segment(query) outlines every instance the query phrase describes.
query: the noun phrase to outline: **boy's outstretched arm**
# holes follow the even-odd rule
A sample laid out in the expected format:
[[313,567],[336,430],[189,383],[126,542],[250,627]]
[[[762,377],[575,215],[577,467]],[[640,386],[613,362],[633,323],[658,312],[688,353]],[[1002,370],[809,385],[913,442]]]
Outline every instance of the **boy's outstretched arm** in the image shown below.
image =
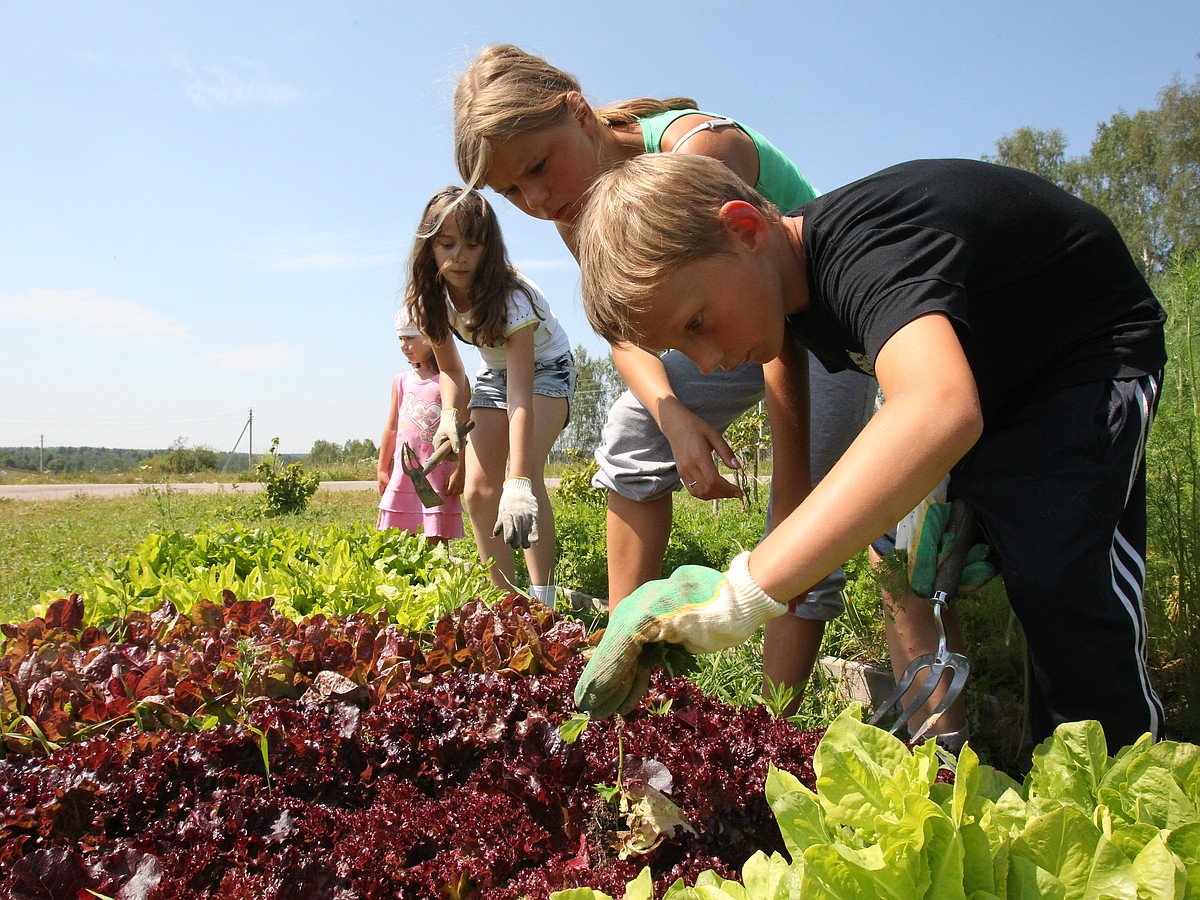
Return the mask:
[[886,343],[876,362],[876,372],[887,402],[824,479],[753,551],[740,554],[725,573],[697,566],[682,566],[667,579],[646,583],[618,606],[575,689],[575,704],[598,718],[632,709],[643,695],[650,676],[645,647],[660,642],[679,644],[692,653],[705,653],[744,642],[765,622],[787,611],[787,603],[885,531],[915,506],[976,441],[983,428],[975,382],[950,321],[938,313],[909,322]]
[[876,361],[876,374],[886,402],[839,461],[812,492],[751,554],[748,571],[768,595],[786,600],[797,595],[868,544],[910,511],[975,443],[982,431],[982,417],[974,378],[951,321],[942,314],[927,314],[903,326],[882,348]]
[[787,517],[811,491],[812,484],[810,450],[811,444],[811,426],[807,351],[792,335],[787,335],[780,356],[763,366],[766,405],[771,429],[773,465],[771,492],[771,520],[766,523],[768,532]]

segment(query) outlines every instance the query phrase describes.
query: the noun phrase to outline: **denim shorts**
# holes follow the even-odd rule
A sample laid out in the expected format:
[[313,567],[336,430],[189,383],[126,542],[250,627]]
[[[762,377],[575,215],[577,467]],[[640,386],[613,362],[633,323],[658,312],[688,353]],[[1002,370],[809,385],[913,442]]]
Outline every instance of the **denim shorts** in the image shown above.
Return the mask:
[[[568,402],[568,422],[570,407],[577,383],[577,368],[572,354],[568,352],[551,360],[534,363],[533,393],[541,396],[566,398]],[[507,409],[507,370],[481,368],[476,375],[468,408],[490,408]]]

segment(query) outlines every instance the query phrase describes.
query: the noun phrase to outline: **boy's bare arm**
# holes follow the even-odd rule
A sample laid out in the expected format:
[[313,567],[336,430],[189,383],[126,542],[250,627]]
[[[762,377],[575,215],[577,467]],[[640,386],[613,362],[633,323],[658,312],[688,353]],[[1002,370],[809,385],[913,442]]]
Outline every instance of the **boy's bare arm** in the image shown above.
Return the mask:
[[882,349],[876,362],[876,374],[887,401],[820,484],[753,552],[749,564],[750,573],[771,597],[787,599],[800,593],[888,529],[914,507],[973,445],[982,431],[982,418],[974,379],[950,320],[938,313],[916,319],[898,331]]
[[788,334],[781,355],[764,366],[765,397],[771,429],[773,457],[771,519],[767,524],[768,532],[791,513],[811,491],[809,387],[807,350]]

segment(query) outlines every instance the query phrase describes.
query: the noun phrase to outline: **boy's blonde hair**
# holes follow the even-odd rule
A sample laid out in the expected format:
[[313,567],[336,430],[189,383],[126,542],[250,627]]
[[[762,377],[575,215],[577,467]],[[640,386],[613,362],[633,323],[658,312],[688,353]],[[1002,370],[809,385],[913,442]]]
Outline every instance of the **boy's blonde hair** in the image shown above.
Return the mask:
[[[553,66],[543,58],[526,52],[512,45],[494,45],[483,50],[461,75],[455,90],[454,104],[456,165],[467,186],[477,188],[484,184],[495,146],[516,135],[562,123],[572,114],[566,96],[573,91],[582,95],[581,86],[574,76]],[[596,109],[594,113],[601,124],[608,126],[629,124],[642,117],[667,110],[696,108],[695,100],[677,97],[663,100],[644,98],[627,100]]]
[[602,174],[591,188],[576,227],[584,309],[592,328],[609,342],[638,344],[642,336],[638,318],[650,309],[656,289],[683,266],[715,254],[729,252],[727,233],[720,220],[720,208],[729,201],[740,200],[750,203],[774,223],[781,219],[776,208],[720,161],[702,155],[654,153],[637,156]]

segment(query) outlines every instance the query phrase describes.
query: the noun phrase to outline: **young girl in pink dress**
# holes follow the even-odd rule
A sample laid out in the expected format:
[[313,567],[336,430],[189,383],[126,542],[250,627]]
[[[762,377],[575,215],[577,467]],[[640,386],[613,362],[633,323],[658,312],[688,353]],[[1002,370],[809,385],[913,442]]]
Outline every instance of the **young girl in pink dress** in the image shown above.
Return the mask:
[[378,529],[397,528],[416,533],[420,528],[432,544],[464,536],[460,496],[463,484],[461,463],[444,461],[428,474],[429,483],[444,501],[440,506],[427,508],[421,503],[411,479],[403,472],[401,449],[406,442],[422,464],[433,452],[432,439],[439,423],[441,411],[440,374],[430,342],[401,310],[396,314],[395,323],[403,354],[413,367],[412,371],[397,374],[393,380],[389,418],[382,436],[377,476],[380,493]]

